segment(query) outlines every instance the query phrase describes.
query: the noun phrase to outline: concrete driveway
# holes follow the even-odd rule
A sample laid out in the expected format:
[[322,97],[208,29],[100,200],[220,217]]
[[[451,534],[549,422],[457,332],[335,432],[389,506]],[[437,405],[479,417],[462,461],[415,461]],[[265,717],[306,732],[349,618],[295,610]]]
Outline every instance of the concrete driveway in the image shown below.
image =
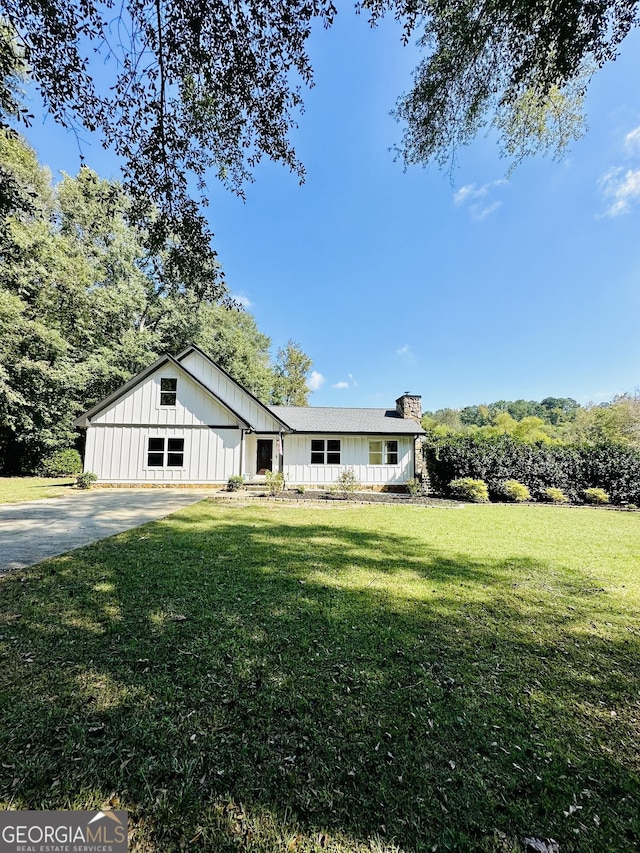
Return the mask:
[[161,519],[180,509],[203,499],[215,492],[201,489],[98,489],[90,492],[80,492],[60,498],[41,500],[18,504],[0,505],[0,574],[32,565],[41,561],[154,520]]

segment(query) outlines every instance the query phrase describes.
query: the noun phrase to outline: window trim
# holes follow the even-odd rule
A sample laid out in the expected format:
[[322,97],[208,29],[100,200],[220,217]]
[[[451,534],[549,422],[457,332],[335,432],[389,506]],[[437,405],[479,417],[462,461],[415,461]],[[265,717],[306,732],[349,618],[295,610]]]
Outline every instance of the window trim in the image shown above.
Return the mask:
[[[341,459],[342,448],[340,438],[312,438],[310,448],[310,460],[309,464],[316,466],[322,465],[327,466],[339,466],[342,464]],[[337,450],[335,446],[331,449],[328,448],[330,443],[337,444]],[[322,455],[322,462],[318,459],[314,460],[314,456]],[[338,460],[329,461],[330,456],[335,457],[337,454]],[[322,450],[318,446],[322,442]],[[316,446],[314,449],[314,443]]]
[[[143,454],[143,470],[150,471],[156,471],[177,470],[182,471],[186,470],[185,464],[186,442],[184,435],[180,436],[170,436],[146,435],[144,445]],[[168,465],[169,455],[181,455],[182,459],[180,465]],[[157,456],[162,455],[162,464],[159,465],[149,464],[149,456],[152,454]],[[169,449],[169,441],[182,441],[182,450]],[[151,441],[161,441],[163,446],[162,451],[158,450],[151,450],[150,445]]]
[[[370,438],[368,444],[368,449],[369,459],[368,464],[371,466],[396,466],[400,465],[400,444],[398,439],[377,438],[377,439]],[[371,462],[372,453],[381,456],[381,462]],[[372,444],[381,444],[381,451],[372,451]],[[396,458],[396,462],[389,462],[389,456],[393,454]],[[395,450],[389,450],[388,444],[395,444]]]
[[[159,403],[159,408],[170,409],[174,409],[177,404],[177,385],[178,379],[174,376],[160,376]],[[169,394],[173,395],[173,403],[163,403],[162,401],[163,395],[167,395]],[[174,383],[175,386],[173,390],[167,390],[162,387],[164,382],[169,382]]]

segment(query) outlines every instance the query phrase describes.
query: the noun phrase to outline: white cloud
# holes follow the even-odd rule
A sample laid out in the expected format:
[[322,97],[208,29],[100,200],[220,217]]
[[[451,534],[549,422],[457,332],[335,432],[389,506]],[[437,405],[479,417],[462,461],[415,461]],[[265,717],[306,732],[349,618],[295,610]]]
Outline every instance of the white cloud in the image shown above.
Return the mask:
[[402,359],[406,362],[411,364],[415,363],[415,356],[409,344],[406,344],[396,350],[396,355]]
[[320,373],[316,371],[312,371],[307,383],[310,391],[317,391],[325,384],[326,380],[324,376]]
[[344,381],[339,381],[331,386],[332,388],[337,389],[347,389],[350,387],[348,382]]
[[454,194],[454,204],[462,204],[469,201],[486,197],[491,190],[506,183],[506,179],[499,179],[495,181],[486,183],[478,187],[474,184],[465,185]]
[[609,170],[606,174],[601,177],[598,183],[605,197],[610,200],[604,216],[614,217],[629,213],[634,205],[640,202],[640,169],[630,169],[626,171],[620,167]]
[[493,213],[502,205],[502,201],[497,200],[486,207],[480,210],[473,210],[473,214],[476,219],[482,220]]
[[243,306],[246,309],[250,308],[253,304],[247,295],[243,293],[238,294],[231,294],[231,298],[236,302]]
[[358,387],[358,383],[355,379],[351,373],[349,373],[348,376],[349,381],[350,381],[352,386],[354,387]]
[[479,191],[475,189],[475,184],[469,184],[471,185],[466,185],[459,189],[454,195],[454,204],[461,204],[468,200],[467,199],[476,197]]
[[640,126],[626,134],[625,139],[625,146],[627,150],[636,153],[640,153]]
[[493,190],[507,183],[506,179],[500,179],[477,186],[474,184],[469,184],[460,188],[453,196],[454,204],[459,205],[464,205],[471,214],[474,219],[481,221],[487,217],[501,206],[502,201],[489,201],[489,197]]

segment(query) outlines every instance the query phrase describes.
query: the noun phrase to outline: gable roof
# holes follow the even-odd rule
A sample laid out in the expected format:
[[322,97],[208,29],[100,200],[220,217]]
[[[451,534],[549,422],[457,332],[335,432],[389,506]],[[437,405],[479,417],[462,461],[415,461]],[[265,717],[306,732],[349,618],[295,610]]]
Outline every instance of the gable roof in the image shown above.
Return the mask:
[[329,433],[382,435],[420,435],[426,433],[417,421],[400,416],[395,409],[319,407],[267,406],[240,384],[196,345],[191,345],[175,358],[167,353],[74,420],[74,427],[87,427],[92,418],[117,401],[168,363],[176,368],[212,398],[248,429],[254,429],[254,425],[241,415],[185,366],[181,361],[194,351],[231,381],[259,407],[267,414],[276,419],[287,432],[310,433]]
[[[235,379],[223,368],[195,344],[191,344],[175,357],[179,363],[192,352],[196,352],[204,359],[237,386],[262,409],[277,420],[288,432],[291,428],[288,422],[283,419],[285,418],[273,411],[273,407],[267,406]],[[288,407],[281,407],[285,409]]]
[[342,408],[338,407],[304,407],[270,406],[270,410],[278,417],[284,417],[295,432],[314,433],[392,434],[419,435],[425,432],[418,422],[398,415],[395,409]]
[[73,425],[77,427],[87,427],[91,418],[99,413],[125,395],[131,390],[143,382],[165,364],[170,364],[184,374],[207,394],[228,411],[246,427],[251,428],[250,424],[239,414],[213,392],[184,366],[171,356],[167,354],[159,358],[150,366],[135,376],[74,420]]

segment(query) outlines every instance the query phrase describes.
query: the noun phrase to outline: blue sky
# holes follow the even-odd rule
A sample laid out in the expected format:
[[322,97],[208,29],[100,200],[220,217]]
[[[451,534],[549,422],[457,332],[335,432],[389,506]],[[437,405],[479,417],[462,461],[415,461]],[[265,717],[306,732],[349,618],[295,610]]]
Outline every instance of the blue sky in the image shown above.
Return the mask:
[[[343,6],[332,29],[315,31],[309,46],[317,84],[305,97],[306,108],[293,139],[308,174],[303,187],[287,170],[269,163],[259,165],[244,202],[212,183],[208,213],[230,289],[244,301],[276,349],[292,337],[313,358],[314,384],[311,405],[385,406],[405,391],[422,394],[425,410],[505,399],[572,396],[582,403],[599,402],[640,386],[640,102],[637,91],[640,68],[640,34],[633,34],[622,46],[619,60],[596,75],[587,97],[588,132],[559,163],[543,157],[527,161],[510,176],[493,138],[482,135],[461,153],[453,178],[434,167],[405,170],[389,150],[401,140],[402,128],[388,115],[398,95],[407,88],[418,54],[414,47],[403,48],[393,21],[371,31],[365,19]],[[48,120],[36,123],[27,136],[51,171],[77,172],[79,161],[75,140]],[[86,163],[106,177],[119,175],[117,161],[95,144],[85,148]]]

